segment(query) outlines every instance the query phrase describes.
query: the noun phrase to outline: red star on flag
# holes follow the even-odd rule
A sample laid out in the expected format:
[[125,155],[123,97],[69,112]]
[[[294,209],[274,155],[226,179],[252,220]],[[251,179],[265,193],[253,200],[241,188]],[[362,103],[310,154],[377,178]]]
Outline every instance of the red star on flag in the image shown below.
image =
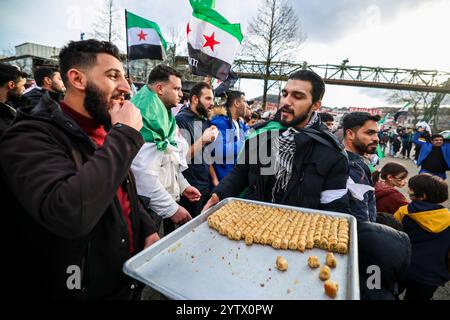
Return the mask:
[[214,52],[214,46],[218,44],[220,44],[220,42],[219,42],[214,39],[215,35],[214,31],[211,36],[203,35],[206,41],[207,42],[203,45],[204,49],[206,47],[210,47],[213,52]]
[[186,30],[187,34],[188,36],[189,34],[192,30],[191,28],[190,30],[190,25],[188,22]]
[[141,32],[138,34],[136,35],[139,37],[139,41],[140,41],[144,40],[145,42],[147,34],[144,33],[142,29]]

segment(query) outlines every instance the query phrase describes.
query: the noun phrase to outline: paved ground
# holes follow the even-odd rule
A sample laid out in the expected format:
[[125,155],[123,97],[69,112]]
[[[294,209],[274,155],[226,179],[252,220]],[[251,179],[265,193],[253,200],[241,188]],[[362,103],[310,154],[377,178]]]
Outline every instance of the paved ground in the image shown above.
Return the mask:
[[[403,164],[407,168],[409,172],[409,177],[411,177],[418,174],[418,169],[412,160],[403,159],[399,158],[393,158],[388,156],[381,160],[379,168],[381,168],[385,163],[393,161]],[[450,300],[450,281],[445,286],[438,289],[433,297],[433,300]],[[400,190],[405,196],[408,200],[409,199],[407,191],[408,189],[406,185],[405,187]],[[450,210],[450,199],[445,204]],[[450,172],[447,172],[447,176],[450,177]],[[450,192],[450,185],[449,187],[449,194]],[[413,152],[410,154],[414,154],[414,150]]]
[[[381,160],[380,164],[380,168],[386,163],[392,161],[398,162],[404,165],[408,169],[409,173],[409,178],[417,174],[418,174],[418,170],[416,166],[412,160],[408,160],[399,158],[393,158],[389,156]],[[142,299],[145,300],[165,300],[166,298],[162,295],[151,288],[147,287],[143,290]],[[435,294],[432,300],[450,300],[450,281],[445,286],[438,289]],[[407,187],[403,187],[400,191],[408,198]],[[445,205],[450,208],[450,201],[447,201]],[[450,177],[450,171],[446,174]]]

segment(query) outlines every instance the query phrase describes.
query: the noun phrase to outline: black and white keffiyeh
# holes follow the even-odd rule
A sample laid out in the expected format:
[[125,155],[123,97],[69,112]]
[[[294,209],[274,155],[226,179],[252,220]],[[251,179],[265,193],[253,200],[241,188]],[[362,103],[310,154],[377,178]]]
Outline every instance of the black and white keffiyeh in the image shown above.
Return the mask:
[[[275,175],[276,181],[272,191],[272,202],[275,202],[277,194],[286,190],[288,184],[292,176],[294,156],[296,151],[296,144],[294,138],[300,131],[294,128],[290,127],[278,137],[275,141],[275,150],[277,150],[276,160],[275,167]],[[314,112],[306,128],[310,127],[319,120],[318,114]]]

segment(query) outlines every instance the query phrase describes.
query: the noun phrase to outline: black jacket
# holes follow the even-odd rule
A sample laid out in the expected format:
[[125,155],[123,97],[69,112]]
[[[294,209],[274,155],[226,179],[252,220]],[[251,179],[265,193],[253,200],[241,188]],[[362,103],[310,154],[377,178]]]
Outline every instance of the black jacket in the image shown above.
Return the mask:
[[[346,154],[336,138],[330,133],[320,123],[316,123],[312,128],[303,130],[295,136],[296,150],[294,157],[294,166],[292,176],[280,204],[317,209],[342,212],[349,212],[349,200],[345,190],[348,177],[348,166]],[[274,170],[276,153],[272,150],[278,134],[275,130],[268,134],[262,133],[251,139],[247,140],[243,152],[239,155],[238,163],[234,168],[220,183],[214,191],[221,199],[237,196],[245,190],[244,198],[266,202],[272,202],[272,190],[275,183],[275,174]],[[332,201],[322,201],[331,197]]]
[[368,221],[375,222],[377,215],[376,201],[373,181],[372,180],[370,170],[362,157],[351,152],[348,152],[349,164],[349,174],[354,183],[358,185],[364,185],[372,189],[366,192],[353,190],[360,197],[364,200],[360,200],[349,191],[351,214],[356,217],[360,221]]
[[7,104],[0,102],[0,137],[12,123],[15,117],[16,112],[14,108],[8,104]]
[[33,89],[23,95],[26,97],[30,100],[30,105],[35,106],[39,103],[40,99],[45,95],[46,91],[46,90],[38,88],[33,88]]
[[[120,184],[125,184],[129,196],[135,251],[142,250],[145,237],[157,231],[155,225],[138,201],[133,177],[129,170],[132,160],[144,142],[138,131],[124,125],[116,125],[109,132],[103,146],[99,149],[76,124],[62,112],[58,104],[46,94],[37,106],[28,112],[19,111],[15,122],[0,140],[0,168],[2,193],[8,196],[4,218],[6,234],[7,257],[4,261],[7,265],[7,286],[3,287],[9,296],[19,298],[25,295],[34,299],[50,298],[65,299],[99,299],[116,298],[125,299],[131,297],[133,282],[122,271],[123,263],[130,257],[128,229],[116,194]],[[73,265],[81,269],[81,289],[68,290],[67,282],[77,283],[71,277]]]
[[405,276],[410,264],[411,256],[411,245],[407,234],[387,226],[376,223],[359,221],[358,224],[358,248],[360,287],[361,300],[394,300],[399,292],[398,291],[399,285]]

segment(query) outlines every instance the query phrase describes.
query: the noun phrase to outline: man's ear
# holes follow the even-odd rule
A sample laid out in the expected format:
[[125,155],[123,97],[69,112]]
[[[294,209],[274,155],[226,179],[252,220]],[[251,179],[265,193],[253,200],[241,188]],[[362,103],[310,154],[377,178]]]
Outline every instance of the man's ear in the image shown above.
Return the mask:
[[344,137],[348,140],[350,140],[348,141],[354,140],[355,135],[356,135],[354,131],[352,129],[347,129],[344,133]]
[[67,72],[67,76],[68,82],[70,85],[76,89],[81,90],[85,90],[87,85],[87,78],[84,72],[81,71],[77,69],[71,69]]
[[312,111],[315,112],[319,110],[321,106],[322,102],[320,99],[318,102],[317,100],[317,102],[313,104]]
[[192,95],[192,99],[191,103],[195,105],[197,105],[199,103],[199,99],[195,94],[193,97]]
[[16,87],[16,83],[15,82],[11,80],[12,81],[8,81],[7,86],[8,91],[12,90]]
[[49,77],[44,77],[44,83],[48,85],[51,85],[52,81]]
[[156,93],[161,96],[163,93],[163,85],[160,83],[158,83],[155,85]]

